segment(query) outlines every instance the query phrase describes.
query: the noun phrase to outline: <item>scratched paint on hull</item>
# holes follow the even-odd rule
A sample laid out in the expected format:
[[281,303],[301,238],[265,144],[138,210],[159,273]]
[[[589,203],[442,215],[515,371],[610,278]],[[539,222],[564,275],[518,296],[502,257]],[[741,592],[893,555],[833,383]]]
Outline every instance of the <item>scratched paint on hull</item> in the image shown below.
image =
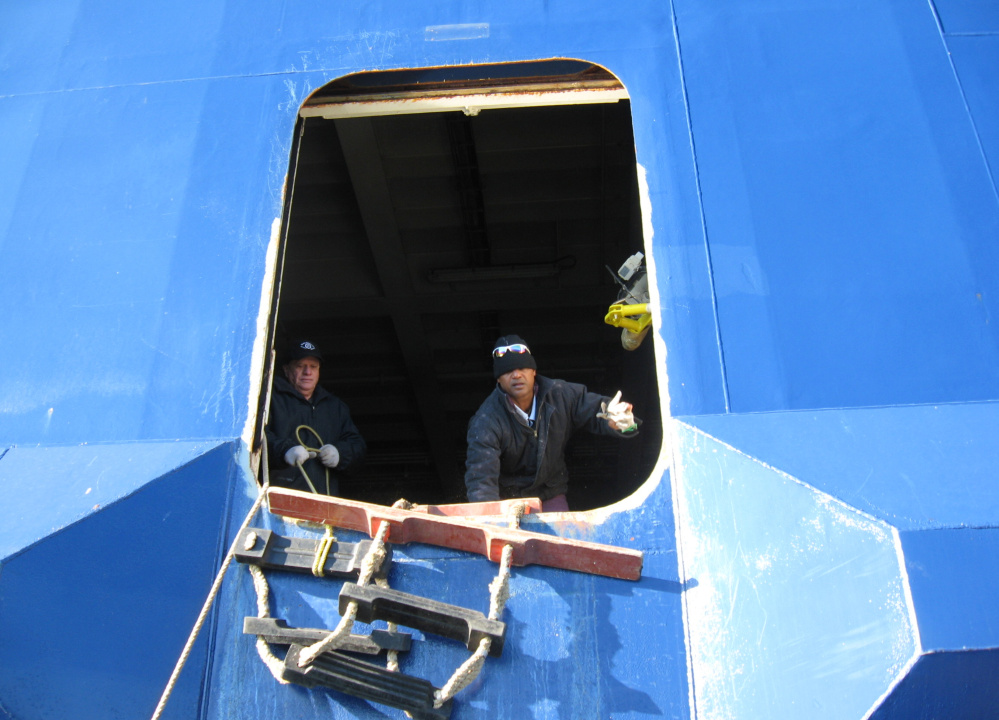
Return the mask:
[[701,720],[729,718],[861,718],[900,674],[919,648],[907,598],[905,574],[899,565],[895,534],[892,528],[680,422],[673,432],[677,456],[675,467],[678,500],[677,521],[683,570],[689,587],[684,597],[696,715]]

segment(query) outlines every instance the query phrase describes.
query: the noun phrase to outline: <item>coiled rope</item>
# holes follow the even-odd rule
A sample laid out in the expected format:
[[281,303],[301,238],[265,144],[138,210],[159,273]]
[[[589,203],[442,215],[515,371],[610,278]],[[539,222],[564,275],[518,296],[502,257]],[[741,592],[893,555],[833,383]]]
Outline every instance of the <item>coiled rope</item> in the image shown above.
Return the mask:
[[[318,454],[324,442],[318,432],[310,426],[304,424],[296,427],[295,434],[296,439],[299,445],[303,447],[306,451]],[[310,432],[318,442],[318,447],[312,447],[305,444],[301,437],[300,433],[303,429]],[[304,468],[304,463],[296,463],[297,466],[314,494],[319,494]],[[330,475],[329,468],[324,466],[325,473],[326,495],[330,495]]]

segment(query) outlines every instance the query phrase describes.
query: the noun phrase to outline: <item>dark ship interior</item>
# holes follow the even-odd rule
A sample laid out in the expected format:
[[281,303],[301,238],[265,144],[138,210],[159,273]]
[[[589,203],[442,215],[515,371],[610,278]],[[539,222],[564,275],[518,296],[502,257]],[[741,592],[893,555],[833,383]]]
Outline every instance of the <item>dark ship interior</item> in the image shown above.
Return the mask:
[[[339,485],[342,496],[387,505],[398,499],[435,504],[462,501],[467,422],[494,386],[490,351],[497,336],[514,332],[530,343],[541,374],[580,383],[607,396],[620,389],[643,422],[638,438],[628,441],[577,433],[566,454],[570,473],[569,505],[574,511],[601,507],[626,497],[647,479],[661,448],[661,420],[652,340],[629,352],[621,347],[621,330],[602,321],[621,288],[613,273],[627,257],[644,249],[630,105],[618,80],[601,68],[575,60],[472,68],[366,73],[336,80],[312,96],[302,110],[290,170],[273,342],[279,350],[293,337],[310,337],[325,355],[320,384],[346,402],[369,447],[367,461]],[[617,100],[558,105],[523,101],[553,93],[602,89],[617,90]],[[470,109],[454,106],[463,95],[515,98],[513,103]],[[442,109],[379,111],[425,100],[447,101]]]

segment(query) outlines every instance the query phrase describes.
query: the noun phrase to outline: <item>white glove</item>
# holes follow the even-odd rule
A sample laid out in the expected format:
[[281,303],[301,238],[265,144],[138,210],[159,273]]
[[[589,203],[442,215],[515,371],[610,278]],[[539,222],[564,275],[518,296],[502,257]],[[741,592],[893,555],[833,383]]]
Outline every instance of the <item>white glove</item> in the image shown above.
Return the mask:
[[318,456],[323,465],[329,468],[334,468],[339,464],[340,456],[338,449],[334,446],[330,444],[325,444],[318,450]]
[[631,404],[621,401],[621,391],[618,391],[609,403],[605,402],[600,403],[602,412],[596,414],[598,417],[608,420],[609,427],[622,432],[634,429],[635,423]]
[[308,460],[316,456],[316,452],[310,452],[300,445],[296,445],[289,449],[284,456],[285,461],[288,465],[293,466],[303,464]]

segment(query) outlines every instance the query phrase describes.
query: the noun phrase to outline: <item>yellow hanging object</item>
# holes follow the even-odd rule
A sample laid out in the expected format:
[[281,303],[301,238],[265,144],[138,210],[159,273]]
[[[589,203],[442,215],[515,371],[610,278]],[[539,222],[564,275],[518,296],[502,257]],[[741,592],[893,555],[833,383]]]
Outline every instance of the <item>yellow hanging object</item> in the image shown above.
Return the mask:
[[652,319],[648,309],[648,303],[638,303],[634,304],[615,304],[610,306],[604,320],[609,325],[626,329],[634,333],[641,333],[650,324]]

